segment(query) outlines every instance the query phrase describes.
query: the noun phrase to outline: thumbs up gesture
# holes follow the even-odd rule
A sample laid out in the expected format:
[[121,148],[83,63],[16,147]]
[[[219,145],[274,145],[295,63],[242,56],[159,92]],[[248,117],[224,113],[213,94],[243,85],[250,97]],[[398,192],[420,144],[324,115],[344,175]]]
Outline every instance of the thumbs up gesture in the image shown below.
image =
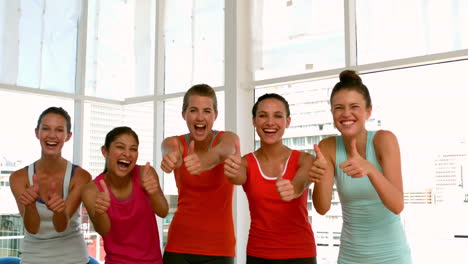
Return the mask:
[[99,192],[96,197],[95,204],[95,213],[99,214],[103,214],[107,212],[108,208],[110,207],[110,203],[111,203],[109,191],[104,179],[101,179],[99,182],[103,190]]
[[33,176],[33,185],[28,188],[20,195],[19,199],[19,203],[23,205],[24,206],[28,206],[34,204],[40,198],[39,195],[39,186],[37,176],[35,173]]
[[65,202],[62,198],[57,192],[56,188],[56,184],[55,182],[51,182],[48,195],[48,199],[46,203],[46,205],[50,211],[52,211],[55,213],[61,213],[65,211],[66,205],[65,207]]
[[172,151],[166,153],[163,158],[160,166],[163,171],[167,173],[171,173],[174,169],[178,168],[181,164],[181,154],[179,150],[179,145],[177,139],[174,137],[171,144],[172,146]]
[[192,139],[189,146],[188,154],[184,159],[184,163],[186,168],[189,173],[193,175],[197,175],[201,173],[202,172],[202,168],[201,161],[199,157],[195,152],[195,143]]
[[225,159],[224,164],[224,173],[227,178],[232,179],[236,178],[239,174],[239,170],[241,166],[241,161],[242,161],[241,157],[240,148],[240,143],[238,139],[237,139],[235,143],[235,153],[230,155]]
[[145,166],[141,180],[142,181],[142,185],[145,191],[150,195],[151,195],[157,192],[160,188],[160,186],[158,182],[154,176],[154,173],[152,169],[151,171],[151,167],[149,162],[147,162]]
[[309,180],[310,182],[319,183],[320,181],[325,175],[327,167],[327,161],[317,144],[314,144],[314,148],[316,155],[316,157],[312,164],[312,165],[309,171]]
[[280,168],[279,172],[280,172],[277,178],[276,184],[276,188],[280,196],[283,201],[290,201],[294,199],[295,197],[295,192],[294,187],[291,181],[287,179],[284,179],[282,173],[283,175],[284,165],[280,163]]
[[350,152],[348,156],[348,160],[340,164],[340,166],[339,166],[343,171],[345,173],[351,177],[356,178],[362,177],[368,174],[370,170],[369,166],[370,164],[366,159],[362,158],[357,149],[356,143],[356,139],[354,137],[351,141],[350,148]]

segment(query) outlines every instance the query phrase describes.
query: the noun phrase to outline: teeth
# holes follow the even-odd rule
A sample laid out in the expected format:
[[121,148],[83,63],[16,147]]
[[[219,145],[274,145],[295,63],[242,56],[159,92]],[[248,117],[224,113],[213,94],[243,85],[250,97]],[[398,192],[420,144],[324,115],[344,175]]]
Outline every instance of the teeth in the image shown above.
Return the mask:
[[118,162],[125,163],[126,164],[130,164],[130,161],[122,160],[118,160]]
[[267,133],[274,133],[278,130],[274,129],[264,129],[263,131]]
[[354,121],[346,121],[341,123],[344,125],[350,125],[354,124]]
[[46,142],[46,144],[51,145],[57,145],[57,143],[55,142]]
[[206,126],[204,125],[195,125],[196,128],[203,128]]

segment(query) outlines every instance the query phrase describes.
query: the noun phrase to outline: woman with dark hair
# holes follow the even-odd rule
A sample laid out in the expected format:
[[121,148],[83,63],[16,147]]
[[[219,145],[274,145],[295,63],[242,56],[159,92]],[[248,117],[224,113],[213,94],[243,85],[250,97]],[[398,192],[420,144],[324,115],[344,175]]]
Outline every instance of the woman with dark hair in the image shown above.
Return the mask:
[[120,263],[163,264],[158,229],[155,214],[164,218],[168,212],[168,205],[159,184],[158,175],[148,162],[145,166],[137,166],[139,141],[136,133],[130,127],[115,127],[106,136],[105,143],[101,150],[106,160],[106,166],[103,172],[83,188],[82,193],[83,201],[96,231],[103,237],[106,254],[106,263]]
[[[343,217],[343,223],[338,264],[407,264],[411,263],[411,254],[399,216],[404,206],[403,188],[399,145],[396,137],[392,132],[384,130],[374,131],[366,131],[365,124],[372,112],[372,105],[369,91],[355,71],[347,70],[340,74],[340,81],[334,87],[331,94],[330,101],[334,124],[341,134],[340,136],[326,138],[320,142],[318,159],[314,162],[313,171],[317,176],[335,180],[342,207]],[[327,201],[330,208],[331,191]]]
[[289,106],[288,102],[281,96],[277,94],[266,94],[259,97],[252,110],[253,124],[260,139],[260,148],[254,152],[248,154],[241,158],[239,151],[226,159],[224,168],[226,177],[234,184],[242,185],[248,199],[251,218],[251,223],[247,247],[247,264],[316,264],[316,246],[313,232],[308,217],[307,204],[309,184],[314,181],[313,199],[315,206],[321,206],[323,193],[325,184],[320,177],[310,177],[309,173],[314,157],[307,153],[291,149],[283,144],[282,138],[291,121]]
[[162,142],[163,158],[160,167],[167,173],[174,172],[175,179],[179,193],[178,198],[178,206],[171,223],[168,233],[168,239],[164,254],[164,264],[188,264],[192,263],[227,264],[233,263],[235,254],[235,241],[232,208],[233,185],[224,177],[223,164],[227,156],[235,152],[235,143],[239,138],[233,133],[213,130],[213,125],[217,117],[217,98],[213,88],[205,84],[198,84],[190,88],[183,97],[182,116],[186,122],[189,132],[184,135],[168,137]]
[[80,191],[82,186],[86,185],[91,179],[90,173],[62,157],[62,149],[64,145],[72,136],[71,127],[71,120],[69,115],[62,107],[50,107],[42,112],[39,117],[35,131],[36,136],[41,146],[41,155],[40,159],[26,167],[14,172],[10,177],[10,186],[17,203],[18,208],[23,220],[25,231],[22,247],[21,263],[47,263],[51,262],[76,264],[77,263],[88,263],[89,259],[83,236],[81,232],[79,208],[81,201]]

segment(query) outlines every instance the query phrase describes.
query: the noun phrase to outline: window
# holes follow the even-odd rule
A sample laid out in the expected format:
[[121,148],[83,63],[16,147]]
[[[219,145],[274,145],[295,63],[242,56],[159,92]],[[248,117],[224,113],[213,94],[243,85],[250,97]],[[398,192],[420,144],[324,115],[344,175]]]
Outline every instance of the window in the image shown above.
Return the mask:
[[339,0],[320,1],[306,0],[287,1],[281,0],[266,1],[262,0],[255,0],[253,5],[252,40],[252,47],[254,55],[253,67],[256,80],[292,75],[343,67],[345,63],[344,50],[344,36],[343,1]]
[[434,1],[419,0],[411,1],[398,0],[394,1],[375,1],[365,0],[356,2],[357,24],[358,58],[359,64],[363,64],[425,55],[458,50],[468,48],[468,32],[465,28],[468,23],[468,2],[460,0]]
[[195,0],[191,1],[183,0],[172,0],[170,1],[165,1],[166,6],[165,27],[165,37],[164,41],[166,50],[165,57],[165,93],[170,93],[186,91],[192,85],[200,83],[206,83],[213,87],[224,85],[224,1],[212,0]]

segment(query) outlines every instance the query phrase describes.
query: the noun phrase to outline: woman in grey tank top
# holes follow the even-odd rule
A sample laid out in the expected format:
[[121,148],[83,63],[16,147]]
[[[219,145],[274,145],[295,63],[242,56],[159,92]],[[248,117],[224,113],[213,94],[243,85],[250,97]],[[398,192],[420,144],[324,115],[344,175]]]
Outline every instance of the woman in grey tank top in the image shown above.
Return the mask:
[[88,183],[91,179],[91,175],[85,170],[71,163],[62,157],[62,147],[72,137],[70,116],[63,108],[49,107],[39,117],[35,133],[41,147],[41,157],[29,166],[14,172],[10,177],[10,186],[17,202],[18,209],[23,219],[25,234],[22,247],[21,263],[48,263],[52,261],[58,263],[89,263],[86,245],[80,230],[80,221],[78,209],[81,202],[80,191],[82,186]]

